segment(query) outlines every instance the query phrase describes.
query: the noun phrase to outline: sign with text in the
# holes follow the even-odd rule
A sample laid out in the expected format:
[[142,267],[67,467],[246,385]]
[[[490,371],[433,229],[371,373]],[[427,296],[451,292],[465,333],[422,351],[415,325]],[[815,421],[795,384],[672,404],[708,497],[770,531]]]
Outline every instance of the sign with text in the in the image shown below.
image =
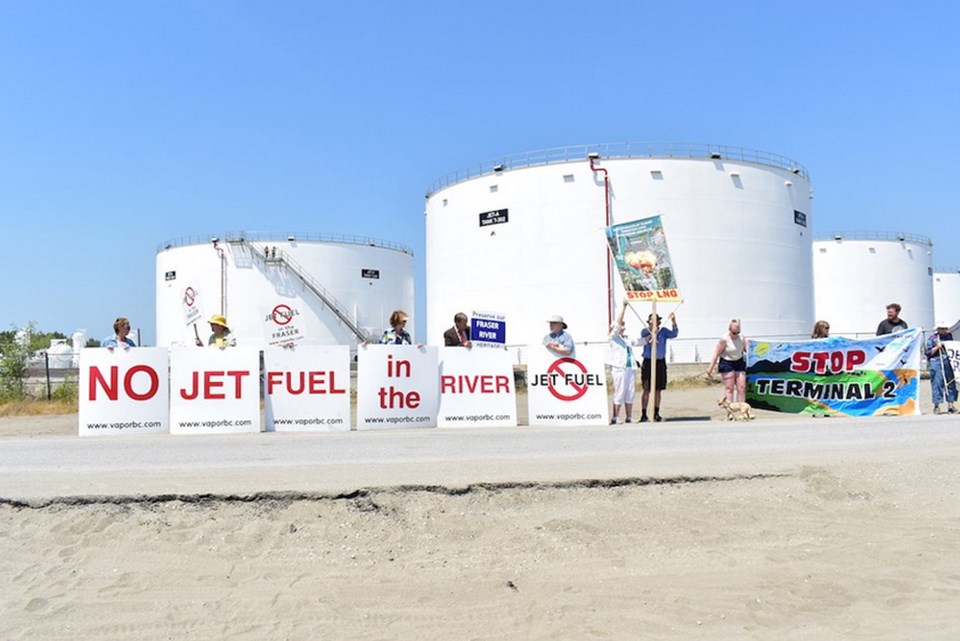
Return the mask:
[[304,326],[299,306],[295,302],[291,304],[281,302],[265,307],[262,319],[265,344],[269,346],[290,346],[302,343],[305,337]]
[[479,226],[482,228],[490,225],[501,224],[509,222],[508,209],[500,209],[491,211],[485,212],[479,214]]
[[304,431],[349,430],[351,414],[350,389],[350,357],[349,346],[315,346],[297,347],[293,349],[268,348],[263,351],[264,375],[265,431]]
[[170,433],[175,434],[218,434],[260,432],[259,374],[259,349],[252,347],[231,347],[223,349],[212,347],[186,347],[170,349]]
[[600,346],[582,346],[577,348],[575,357],[558,357],[541,345],[527,346],[527,376],[529,419],[529,425],[603,425],[607,423],[608,409],[604,349]]
[[132,348],[128,349],[84,348],[80,352],[79,367],[79,435],[136,434],[165,432],[169,430],[168,351],[163,348]]
[[505,315],[501,314],[477,311],[473,311],[471,318],[471,341],[474,347],[504,347],[506,343],[506,322]]
[[459,347],[445,347],[440,349],[440,399],[438,423],[440,427],[475,427],[482,426],[511,427],[517,425],[515,387],[511,355],[505,350],[488,350],[466,349]]
[[409,345],[365,345],[358,348],[358,362],[357,429],[391,429],[436,427],[439,406],[438,357],[436,347],[420,347]]

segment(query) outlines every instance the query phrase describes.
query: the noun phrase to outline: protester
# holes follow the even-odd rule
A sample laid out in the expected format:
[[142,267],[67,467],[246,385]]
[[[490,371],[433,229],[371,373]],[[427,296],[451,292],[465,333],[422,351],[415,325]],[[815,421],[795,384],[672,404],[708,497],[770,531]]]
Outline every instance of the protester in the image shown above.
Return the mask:
[[944,399],[948,402],[947,412],[952,414],[957,412],[954,404],[957,399],[958,392],[953,368],[946,349],[943,345],[943,341],[952,341],[953,337],[949,330],[949,324],[938,320],[935,333],[927,339],[925,346],[925,353],[928,359],[934,414],[942,414],[940,406]]
[[397,310],[392,313],[389,319],[390,329],[384,331],[377,343],[384,345],[389,344],[412,344],[412,339],[409,333],[404,329],[408,318],[407,314],[401,310]]
[[647,411],[651,384],[651,348],[655,335],[656,339],[656,389],[654,395],[654,421],[659,423],[663,420],[660,414],[661,399],[662,391],[666,388],[667,380],[666,353],[666,341],[677,337],[678,331],[675,314],[671,313],[667,318],[671,321],[672,329],[668,329],[660,326],[662,320],[660,316],[648,315],[648,326],[641,331],[641,338],[644,342],[641,370],[641,382],[643,390],[641,400],[642,407],[640,423],[649,421]]
[[882,321],[878,326],[876,336],[884,335],[907,329],[909,324],[898,316],[902,307],[897,303],[890,303],[886,308],[887,318]]
[[128,336],[131,328],[129,320],[125,317],[118,317],[113,324],[114,335],[103,339],[101,342],[101,347],[105,347],[109,349],[113,349],[121,346],[125,349],[129,349],[129,347],[136,347],[136,343]]
[[470,328],[468,324],[468,317],[462,313],[457,313],[454,317],[454,326],[444,332],[444,345],[450,347],[462,346],[463,347],[472,347],[470,332]]
[[711,376],[715,368],[718,368],[725,387],[725,398],[729,403],[746,401],[746,340],[741,334],[740,322],[734,318],[729,324],[727,333],[719,340],[711,362],[706,375]]
[[549,323],[550,332],[543,338],[543,345],[554,355],[560,357],[568,356],[574,358],[574,343],[572,337],[566,330],[568,326],[560,315],[554,315],[546,321]]
[[[209,320],[211,332],[206,345],[216,347],[221,349],[236,346],[236,339],[232,334],[225,317],[220,314],[215,314]],[[199,336],[196,340],[197,346],[203,346]]]
[[629,303],[624,300],[617,320],[611,327],[607,363],[610,365],[614,391],[611,425],[617,424],[620,406],[624,404],[625,414],[624,423],[632,423],[632,409],[635,396],[635,359],[632,347],[640,342],[631,343],[625,332],[624,315]]
[[828,338],[830,333],[830,326],[828,322],[824,320],[817,320],[812,331],[811,338],[815,339],[824,338]]

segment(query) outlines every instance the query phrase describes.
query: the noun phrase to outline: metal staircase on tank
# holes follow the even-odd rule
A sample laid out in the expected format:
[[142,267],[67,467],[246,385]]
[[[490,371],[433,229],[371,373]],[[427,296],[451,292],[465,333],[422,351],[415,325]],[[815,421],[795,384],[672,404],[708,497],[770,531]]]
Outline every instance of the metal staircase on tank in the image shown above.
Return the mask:
[[253,254],[263,259],[267,265],[274,265],[287,270],[298,278],[304,285],[309,290],[346,325],[357,338],[362,341],[369,341],[370,337],[364,331],[354,317],[336,297],[285,252],[276,248],[258,247],[249,244]]

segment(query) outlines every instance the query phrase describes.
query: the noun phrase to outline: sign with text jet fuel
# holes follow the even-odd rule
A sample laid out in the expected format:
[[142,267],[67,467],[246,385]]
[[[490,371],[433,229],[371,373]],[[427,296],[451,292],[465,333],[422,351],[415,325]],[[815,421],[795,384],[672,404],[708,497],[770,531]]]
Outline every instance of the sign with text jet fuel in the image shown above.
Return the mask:
[[306,431],[349,430],[351,416],[350,393],[350,355],[348,346],[311,346],[292,349],[268,348],[263,351],[264,367],[264,396],[266,407],[266,431]]
[[471,316],[471,341],[474,347],[504,347],[506,343],[506,320],[503,314],[474,311]]
[[608,413],[606,379],[602,346],[577,346],[574,358],[555,356],[541,345],[527,346],[527,375],[529,418],[529,425],[606,425]]
[[136,348],[128,349],[84,348],[80,355],[79,388],[79,436],[154,433],[169,431],[168,356],[166,348]]
[[465,349],[461,347],[445,347],[440,350],[440,405],[438,422],[440,427],[476,427],[480,426],[513,427],[517,425],[515,389],[511,354],[504,350],[487,350]]
[[358,349],[358,374],[357,429],[392,429],[436,427],[439,401],[437,348],[405,345],[367,345]]
[[233,347],[224,349],[185,347],[170,351],[170,433],[175,434],[220,434],[260,432],[259,382],[259,349],[252,347]]

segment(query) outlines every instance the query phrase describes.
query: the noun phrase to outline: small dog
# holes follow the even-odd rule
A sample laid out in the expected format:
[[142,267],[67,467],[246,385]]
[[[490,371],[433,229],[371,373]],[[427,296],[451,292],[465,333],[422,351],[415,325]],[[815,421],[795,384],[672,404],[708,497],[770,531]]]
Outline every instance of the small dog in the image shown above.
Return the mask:
[[738,421],[751,420],[755,419],[751,406],[746,402],[738,402],[730,403],[724,396],[718,400],[718,405],[727,411],[727,421],[737,420]]

